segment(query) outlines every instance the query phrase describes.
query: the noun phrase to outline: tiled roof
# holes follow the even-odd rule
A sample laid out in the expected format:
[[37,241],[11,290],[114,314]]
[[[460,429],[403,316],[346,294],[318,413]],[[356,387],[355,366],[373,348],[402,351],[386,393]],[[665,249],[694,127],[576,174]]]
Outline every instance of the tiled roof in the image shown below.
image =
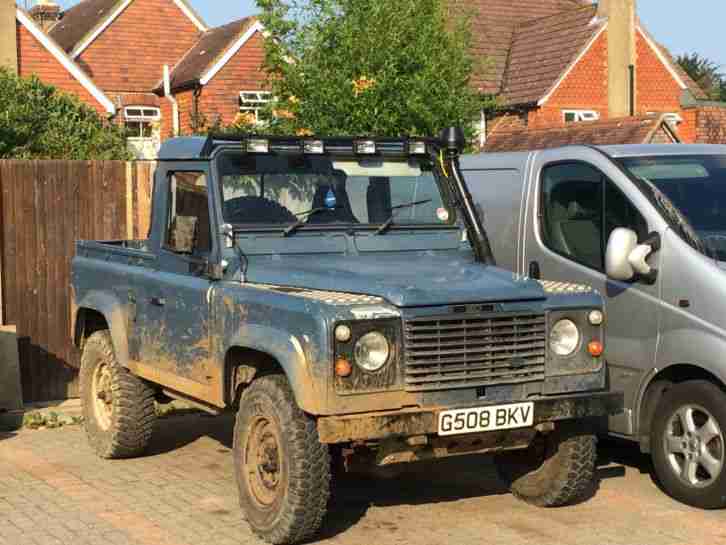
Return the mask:
[[470,17],[473,42],[472,49],[475,59],[488,59],[477,68],[473,83],[483,92],[489,94],[498,94],[502,88],[509,55],[516,26],[525,22],[579,8],[586,4],[592,4],[587,0],[449,0],[449,6],[454,13],[461,13]]
[[641,116],[625,118],[576,123],[558,127],[539,129],[526,129],[495,131],[490,135],[485,146],[485,151],[492,152],[537,150],[553,148],[576,144],[605,145],[650,143],[658,129],[666,131],[677,143],[679,138],[663,116]]
[[517,105],[535,103],[547,94],[569,66],[585,48],[598,31],[603,28],[604,22],[595,19],[597,7],[591,5],[524,23],[518,26],[515,31],[503,88],[504,103]]
[[259,21],[254,17],[248,17],[220,27],[214,28],[203,34],[197,43],[180,61],[173,70],[171,76],[171,89],[180,89],[198,83],[201,78],[251,26]]
[[51,28],[49,35],[67,52],[71,52],[88,34],[102,23],[115,9],[124,0],[82,0],[81,2],[65,11],[61,20]]

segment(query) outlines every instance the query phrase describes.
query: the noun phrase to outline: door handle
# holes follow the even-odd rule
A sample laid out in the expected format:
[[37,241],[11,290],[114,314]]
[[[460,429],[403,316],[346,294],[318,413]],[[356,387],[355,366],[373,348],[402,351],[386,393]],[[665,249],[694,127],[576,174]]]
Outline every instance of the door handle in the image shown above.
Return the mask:
[[152,297],[150,301],[152,305],[160,307],[164,307],[166,304],[166,299],[161,297]]
[[529,277],[535,280],[540,280],[541,278],[541,273],[539,263],[536,261],[532,261],[529,265]]

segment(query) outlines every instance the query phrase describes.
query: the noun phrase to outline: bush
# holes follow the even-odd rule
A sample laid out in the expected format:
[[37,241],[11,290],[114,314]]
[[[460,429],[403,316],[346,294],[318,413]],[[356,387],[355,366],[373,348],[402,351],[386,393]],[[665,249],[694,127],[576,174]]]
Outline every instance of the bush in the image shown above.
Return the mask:
[[104,119],[94,110],[72,95],[60,92],[55,88],[41,82],[37,77],[21,78],[7,70],[0,68],[0,155],[1,159],[127,160],[131,158],[123,130]]

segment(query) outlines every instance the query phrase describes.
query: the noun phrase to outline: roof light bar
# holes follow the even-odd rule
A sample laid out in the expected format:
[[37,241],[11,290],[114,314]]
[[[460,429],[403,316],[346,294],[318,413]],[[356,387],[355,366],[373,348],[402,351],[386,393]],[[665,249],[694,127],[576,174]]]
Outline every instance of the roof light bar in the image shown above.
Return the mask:
[[303,149],[304,153],[309,154],[325,154],[325,143],[321,140],[305,140],[303,144]]
[[265,139],[248,139],[246,147],[248,153],[259,153],[264,154],[269,153],[270,149],[270,144],[269,140]]
[[374,155],[377,153],[377,149],[376,142],[372,140],[360,140],[354,142],[354,150],[356,154],[361,155]]

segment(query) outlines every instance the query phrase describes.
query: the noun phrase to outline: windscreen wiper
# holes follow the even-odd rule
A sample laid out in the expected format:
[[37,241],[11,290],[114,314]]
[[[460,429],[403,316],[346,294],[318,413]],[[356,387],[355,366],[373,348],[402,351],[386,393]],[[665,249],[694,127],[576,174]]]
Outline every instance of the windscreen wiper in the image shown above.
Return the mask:
[[387,232],[395,223],[395,218],[396,212],[402,209],[409,208],[417,205],[430,203],[433,199],[427,199],[403,204],[391,207],[392,213],[391,217],[376,231],[375,235],[381,235]]
[[321,207],[297,214],[296,216],[301,218],[295,223],[284,229],[283,234],[285,238],[290,236],[306,225],[310,217],[325,212],[330,212],[340,209],[339,205],[334,207]]

